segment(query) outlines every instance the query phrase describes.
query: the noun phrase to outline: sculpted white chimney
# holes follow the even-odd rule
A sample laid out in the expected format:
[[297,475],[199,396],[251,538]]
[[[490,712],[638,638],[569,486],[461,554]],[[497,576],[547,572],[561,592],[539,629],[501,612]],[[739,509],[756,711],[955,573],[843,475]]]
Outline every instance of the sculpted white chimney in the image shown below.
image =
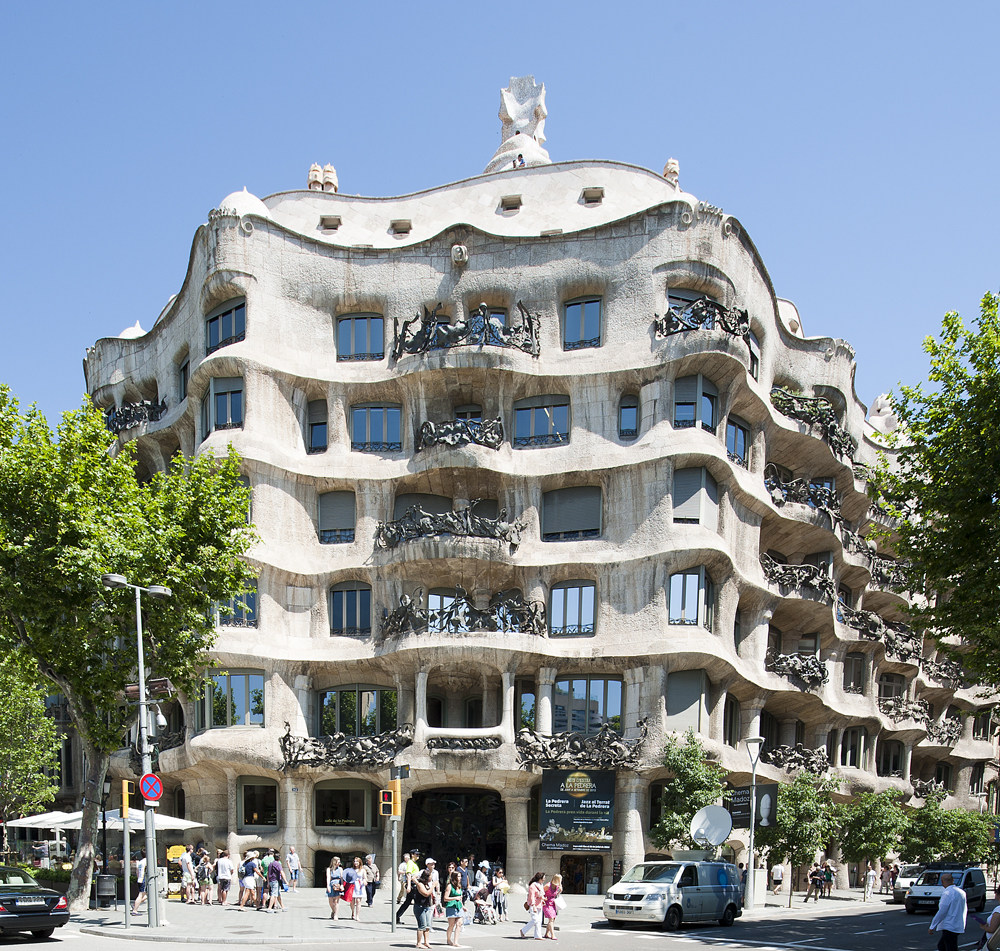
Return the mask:
[[547,151],[542,147],[545,141],[544,125],[547,115],[544,84],[536,84],[533,76],[511,77],[508,88],[501,91],[500,117],[502,140],[501,145],[485,169],[484,174],[501,170],[552,164]]

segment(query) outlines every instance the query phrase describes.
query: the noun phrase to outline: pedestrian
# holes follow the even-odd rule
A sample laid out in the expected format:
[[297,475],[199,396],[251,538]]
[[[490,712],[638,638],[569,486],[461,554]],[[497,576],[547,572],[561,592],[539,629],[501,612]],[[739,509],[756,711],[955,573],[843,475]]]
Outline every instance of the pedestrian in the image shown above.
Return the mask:
[[498,867],[494,872],[492,880],[493,890],[492,894],[494,909],[497,915],[499,921],[508,921],[507,897],[510,887],[502,867]]
[[184,902],[191,904],[196,903],[195,891],[196,887],[195,865],[193,857],[193,845],[188,844],[179,859],[179,863],[182,875],[182,888],[184,896]]
[[283,868],[278,855],[275,852],[267,870],[267,884],[270,897],[270,901],[267,909],[268,913],[276,913],[280,904],[280,910],[284,911],[281,893],[282,885],[287,883]]
[[979,948],[984,947],[992,936],[1000,929],[1000,885],[997,885],[994,890],[995,900],[997,903],[985,922],[980,925],[984,933],[980,941]]
[[474,884],[474,888],[477,892],[484,887],[491,888],[490,871],[490,864],[488,860],[482,860],[476,870]]
[[344,898],[351,906],[351,920],[360,921],[360,909],[364,894],[364,887],[365,879],[362,860],[360,856],[355,856],[351,867],[344,871]]
[[873,897],[877,876],[875,871],[871,862],[868,862],[864,880],[864,901],[867,902]]
[[967,914],[967,902],[965,892],[954,885],[951,873],[945,872],[940,875],[940,883],[944,887],[937,911],[928,930],[928,935],[940,930],[941,934],[937,945],[938,951],[957,951],[959,937],[965,933]]
[[234,871],[233,864],[229,856],[229,850],[220,850],[216,863],[217,895],[218,904],[225,905],[227,900],[228,893],[231,887]]
[[398,866],[396,871],[398,887],[396,899],[397,906],[403,902],[410,887],[408,866],[411,860],[411,856],[408,852],[403,854],[402,860]]
[[132,907],[131,914],[136,916],[140,915],[139,907],[143,902],[147,900],[146,887],[146,875],[147,863],[145,849],[143,849],[139,860],[136,865],[137,893]]
[[429,939],[431,924],[431,913],[435,896],[432,880],[432,871],[430,867],[426,866],[415,881],[411,892],[417,927],[416,948],[430,948]]
[[533,932],[533,938],[542,940],[542,919],[544,899],[544,873],[536,872],[530,881],[526,900],[523,906],[529,915],[529,920],[520,931],[521,937],[528,937],[528,932]]
[[256,869],[257,855],[256,851],[250,850],[244,854],[244,859],[239,870],[241,893],[239,908],[240,912],[248,905],[254,905],[256,900]]
[[562,892],[562,878],[561,874],[554,874],[544,891],[543,914],[545,929],[544,937],[554,940],[558,940],[554,934],[554,923],[558,913],[558,899]]
[[457,870],[451,872],[443,892],[443,902],[447,920],[446,944],[450,946],[458,946],[458,937],[461,931],[463,911],[465,898],[461,882],[461,874]]
[[463,894],[463,901],[468,901],[470,896],[470,879],[469,862],[468,858],[462,858],[458,870],[460,876],[461,886]]
[[777,895],[781,890],[783,882],[783,866],[779,864],[773,866],[771,871],[773,890],[773,894]]
[[810,895],[815,894],[814,903],[818,902],[818,900],[822,893],[825,881],[823,872],[818,863],[814,863],[810,870],[808,879],[809,884],[805,898],[804,903],[808,902]]
[[341,861],[339,856],[333,856],[326,872],[326,884],[328,900],[331,910],[330,918],[335,921],[339,919],[338,912],[339,901],[343,897],[345,884],[344,879],[344,871],[341,867]]
[[833,886],[835,869],[831,865],[828,859],[824,864],[823,868],[824,876],[824,897],[832,898],[832,890]]
[[203,848],[199,854],[195,871],[198,888],[198,903],[205,905],[211,904],[212,866],[207,852]]
[[285,866],[290,886],[293,892],[297,892],[297,888],[299,880],[301,867],[301,861],[293,845],[289,847],[286,856]]
[[367,854],[363,868],[365,885],[365,890],[367,901],[367,906],[372,907],[376,890],[380,883],[380,871],[374,861],[376,855],[372,854]]
[[403,912],[415,899],[414,885],[420,871],[415,859],[418,854],[416,850],[412,850],[409,854],[403,857],[409,860],[404,863],[403,877],[401,881],[401,886],[405,891],[405,901],[396,909],[396,923],[401,925]]
[[441,889],[439,873],[436,868],[436,860],[429,856],[425,861],[425,868],[430,870],[430,879],[434,895],[434,909],[441,904]]

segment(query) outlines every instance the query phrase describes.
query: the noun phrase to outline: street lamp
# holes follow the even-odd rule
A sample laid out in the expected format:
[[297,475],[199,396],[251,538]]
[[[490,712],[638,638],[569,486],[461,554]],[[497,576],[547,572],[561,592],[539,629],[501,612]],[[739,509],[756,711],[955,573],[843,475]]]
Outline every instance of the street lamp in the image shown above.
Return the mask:
[[107,822],[106,809],[108,797],[111,791],[111,782],[106,776],[103,786],[101,803],[103,828],[102,835],[102,854],[103,858],[102,867],[102,872],[108,875],[110,866],[107,845]]
[[763,737],[748,737],[745,741],[751,764],[752,775],[750,805],[749,855],[748,864],[747,891],[744,900],[744,907],[750,911],[754,908],[755,898],[754,836],[756,815],[756,774],[762,746],[765,741]]
[[[135,592],[136,631],[137,635],[138,697],[139,714],[138,721],[140,755],[144,774],[151,772],[151,757],[148,738],[148,704],[146,696],[146,686],[141,614],[141,594],[144,592],[154,599],[165,599],[171,597],[172,591],[167,587],[156,585],[146,587],[130,584],[124,576],[116,574],[104,574],[101,579],[104,586],[111,589],[130,588]],[[152,928],[160,926],[158,901],[157,861],[154,808],[145,805],[145,835],[147,860],[146,877],[148,926]]]

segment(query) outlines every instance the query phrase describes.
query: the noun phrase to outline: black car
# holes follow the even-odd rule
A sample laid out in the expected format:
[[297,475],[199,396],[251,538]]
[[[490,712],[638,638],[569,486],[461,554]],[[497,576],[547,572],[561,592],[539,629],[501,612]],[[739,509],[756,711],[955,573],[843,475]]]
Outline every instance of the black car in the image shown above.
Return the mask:
[[0,933],[5,936],[19,932],[29,932],[37,939],[49,938],[56,928],[65,925],[69,919],[68,905],[65,896],[53,890],[41,888],[28,872],[20,868],[0,865]]

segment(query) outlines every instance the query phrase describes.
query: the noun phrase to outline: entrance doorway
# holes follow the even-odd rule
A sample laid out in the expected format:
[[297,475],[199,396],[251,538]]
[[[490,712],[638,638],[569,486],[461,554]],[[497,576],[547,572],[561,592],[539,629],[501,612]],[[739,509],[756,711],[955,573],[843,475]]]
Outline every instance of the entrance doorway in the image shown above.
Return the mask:
[[429,855],[437,860],[439,869],[443,871],[448,861],[472,854],[479,862],[484,858],[495,864],[506,865],[506,828],[504,803],[497,792],[472,789],[419,791],[407,802],[401,850],[419,849],[424,859]]
[[603,871],[603,858],[598,855],[576,854],[564,854],[560,861],[560,873],[563,878],[563,890],[570,894],[588,894],[595,895],[601,893],[601,879]]

